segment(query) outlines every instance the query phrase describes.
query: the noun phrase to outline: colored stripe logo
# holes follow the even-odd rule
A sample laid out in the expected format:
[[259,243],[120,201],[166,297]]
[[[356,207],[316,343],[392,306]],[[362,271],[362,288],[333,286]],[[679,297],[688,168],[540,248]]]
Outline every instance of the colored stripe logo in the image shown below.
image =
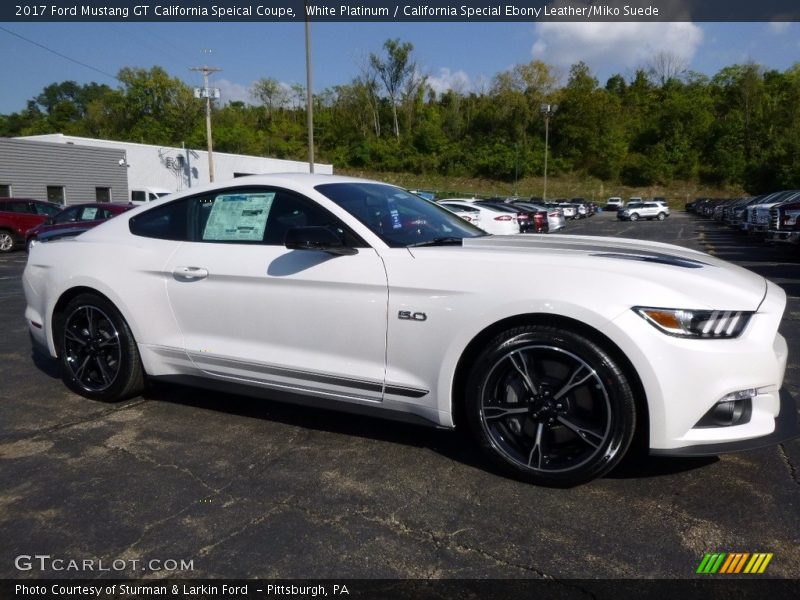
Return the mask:
[[699,574],[760,574],[765,572],[767,566],[773,557],[773,553],[706,553],[696,571]]

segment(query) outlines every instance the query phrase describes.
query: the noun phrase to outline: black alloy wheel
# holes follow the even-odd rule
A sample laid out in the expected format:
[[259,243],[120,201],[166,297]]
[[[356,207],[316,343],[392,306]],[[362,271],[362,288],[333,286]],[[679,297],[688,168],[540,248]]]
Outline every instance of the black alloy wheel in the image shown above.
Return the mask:
[[113,402],[138,394],[144,386],[144,373],[134,338],[127,324],[117,309],[105,298],[92,294],[82,294],[69,302],[60,314],[54,330],[63,380],[68,387],[80,395],[92,399]]
[[467,419],[471,430],[483,450],[496,465],[506,472],[537,484],[566,487],[586,482],[607,473],[622,459],[634,435],[636,416],[633,392],[623,371],[612,356],[594,342],[576,333],[551,327],[534,325],[508,330],[494,339],[476,361],[467,385]]

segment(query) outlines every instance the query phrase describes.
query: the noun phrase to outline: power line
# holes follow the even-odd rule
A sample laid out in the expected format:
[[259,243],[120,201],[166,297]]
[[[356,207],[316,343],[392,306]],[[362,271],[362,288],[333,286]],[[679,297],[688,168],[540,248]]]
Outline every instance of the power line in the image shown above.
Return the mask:
[[120,32],[137,42],[137,48],[140,49],[146,50],[155,56],[157,55],[160,59],[160,62],[167,61],[173,65],[182,69],[185,69],[189,67],[189,63],[181,63],[173,58],[172,57],[172,53],[164,51],[164,50],[153,45],[148,41],[128,31],[126,27],[116,23],[111,23],[111,25]]
[[23,40],[38,47],[69,61],[94,71],[122,83],[116,76],[108,73],[97,68],[70,57],[48,47],[33,40],[27,38],[15,32],[0,26],[0,30],[4,31],[7,33]]

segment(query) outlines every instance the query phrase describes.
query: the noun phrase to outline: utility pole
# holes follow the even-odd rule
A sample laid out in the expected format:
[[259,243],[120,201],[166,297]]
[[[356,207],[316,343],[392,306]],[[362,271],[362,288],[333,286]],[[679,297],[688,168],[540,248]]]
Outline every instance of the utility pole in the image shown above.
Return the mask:
[[196,98],[206,98],[206,122],[209,168],[209,181],[214,182],[213,149],[211,122],[211,98],[220,98],[220,92],[219,88],[209,88],[208,79],[211,73],[222,71],[221,68],[204,66],[200,67],[194,67],[190,68],[191,71],[202,72],[204,80],[204,88],[194,88],[194,94]]
[[313,101],[312,78],[311,48],[310,33],[310,22],[308,17],[308,13],[306,10],[305,27],[305,51],[307,78],[307,118],[308,140],[309,172],[314,174],[314,143],[313,120]]
[[550,104],[542,103],[539,111],[544,115],[545,123],[545,143],[544,166],[543,202],[547,202],[547,180],[548,158],[549,134],[549,121],[551,116],[555,113],[559,106],[555,104]]

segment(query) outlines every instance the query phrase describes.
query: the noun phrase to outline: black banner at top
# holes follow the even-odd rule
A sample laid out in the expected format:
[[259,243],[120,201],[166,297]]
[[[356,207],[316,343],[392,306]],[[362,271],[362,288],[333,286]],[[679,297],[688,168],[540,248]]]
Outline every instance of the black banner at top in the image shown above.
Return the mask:
[[11,0],[0,5],[0,21],[11,22],[168,22],[191,21],[248,22],[301,22],[307,20],[318,22],[440,22],[448,21],[477,22],[545,22],[552,21],[601,22],[638,21],[642,22],[679,21],[712,22],[737,21],[800,21],[800,2],[795,0],[483,0],[168,0]]

